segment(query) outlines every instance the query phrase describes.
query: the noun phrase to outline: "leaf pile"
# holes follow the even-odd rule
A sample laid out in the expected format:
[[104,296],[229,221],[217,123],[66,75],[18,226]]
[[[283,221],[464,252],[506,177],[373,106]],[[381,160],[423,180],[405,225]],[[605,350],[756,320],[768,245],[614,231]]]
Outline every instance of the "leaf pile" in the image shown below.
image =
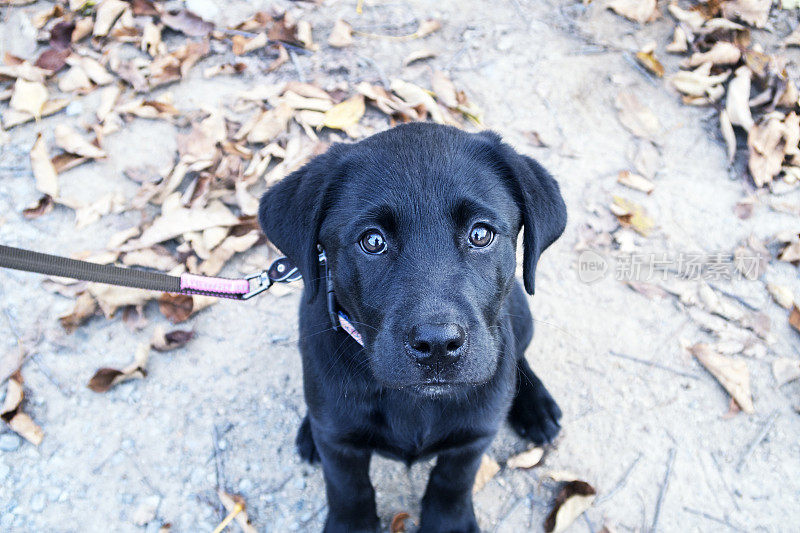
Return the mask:
[[[31,59],[6,55],[0,70],[0,93],[9,101],[1,120],[6,129],[62,111],[70,103],[95,92],[99,99],[93,124],[58,123],[50,136],[39,134],[29,154],[36,187],[42,196],[23,212],[28,219],[46,216],[58,205],[74,210],[76,230],[85,229],[108,215],[136,211],[143,222],[115,234],[103,249],[77,258],[95,262],[156,270],[178,275],[185,272],[217,276],[233,258],[264,242],[256,220],[259,193],[327,148],[327,143],[343,134],[355,140],[394,123],[429,120],[459,126],[467,121],[480,124],[481,112],[442,72],[432,71],[429,89],[397,78],[387,86],[362,82],[352,87],[336,85],[328,91],[318,84],[293,81],[255,84],[222,109],[184,109],[165,86],[182,81],[200,61],[204,77],[223,75],[239,76],[271,57],[267,73],[282,67],[292,53],[313,54],[318,49],[309,23],[295,19],[291,12],[260,12],[229,28],[220,28],[185,9],[173,11],[151,0],[104,0],[94,3],[71,2],[34,13],[31,20],[45,46]],[[125,169],[125,176],[139,186],[132,198],[114,192],[92,199],[64,197],[59,186],[60,176],[74,167],[108,157],[103,141],[135,120],[165,121],[183,130],[178,136],[178,152],[170,168],[137,167]],[[111,318],[121,309],[135,329],[145,326],[145,304],[157,298],[163,315],[176,324],[213,303],[213,299],[196,296],[180,296],[93,284],[76,285],[52,278],[51,289],[77,298],[73,311],[59,319],[67,332],[74,331],[99,311]],[[346,23],[340,22],[331,36],[332,45],[344,47],[355,38]],[[416,39],[438,30],[438,22],[425,20]],[[236,63],[221,62],[216,56],[226,55],[240,58]]]

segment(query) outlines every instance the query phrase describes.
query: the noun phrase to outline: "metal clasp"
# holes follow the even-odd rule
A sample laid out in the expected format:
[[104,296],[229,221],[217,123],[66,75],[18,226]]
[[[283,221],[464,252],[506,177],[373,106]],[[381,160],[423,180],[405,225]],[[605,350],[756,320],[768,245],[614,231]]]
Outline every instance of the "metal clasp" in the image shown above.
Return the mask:
[[247,300],[269,289],[273,283],[268,270],[261,271],[262,272],[246,276],[245,279],[249,282],[251,287],[253,287],[252,280],[256,280],[255,288],[253,288],[247,293],[241,296],[241,300]]

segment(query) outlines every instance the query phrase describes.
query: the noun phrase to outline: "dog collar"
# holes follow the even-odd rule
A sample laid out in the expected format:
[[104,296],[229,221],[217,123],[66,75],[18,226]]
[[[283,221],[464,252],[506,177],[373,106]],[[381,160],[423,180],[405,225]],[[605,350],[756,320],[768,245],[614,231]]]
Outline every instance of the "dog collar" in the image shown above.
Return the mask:
[[319,264],[323,267],[326,286],[326,296],[328,313],[333,329],[337,330],[340,328],[350,335],[359,345],[364,346],[363,338],[354,326],[346,313],[341,308],[336,300],[331,271],[329,267],[325,251],[318,244],[319,254]]

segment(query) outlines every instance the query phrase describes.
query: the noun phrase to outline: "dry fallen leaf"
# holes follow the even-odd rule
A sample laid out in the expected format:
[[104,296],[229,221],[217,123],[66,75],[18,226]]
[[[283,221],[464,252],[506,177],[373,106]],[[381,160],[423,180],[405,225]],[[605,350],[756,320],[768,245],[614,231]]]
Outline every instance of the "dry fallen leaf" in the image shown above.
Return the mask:
[[[126,251],[141,248],[146,248],[190,232],[201,231],[213,227],[226,227],[235,225],[239,223],[239,219],[220,201],[212,201],[204,208],[188,208],[178,205],[170,209],[162,208],[162,215],[154,220],[152,224],[144,230],[140,238],[129,241],[122,249]],[[165,201],[163,205],[165,206],[169,203]],[[179,201],[179,197],[174,199]]]
[[168,27],[176,31],[181,32],[190,37],[206,37],[214,28],[214,24],[206,21],[194,13],[185,9],[174,12],[163,12],[160,17],[161,21]]
[[731,0],[722,3],[722,11],[725,18],[732,19],[737,18],[746,23],[754,26],[758,28],[763,28],[767,22],[772,2],[772,0]]
[[438,101],[451,108],[456,108],[459,106],[458,93],[454,84],[444,73],[439,70],[433,70],[431,77],[431,85]]
[[77,131],[70,126],[64,123],[60,123],[54,127],[54,133],[56,145],[69,153],[88,158],[103,158],[107,155],[105,151],[84,139]]
[[364,95],[358,94],[334,106],[325,112],[323,126],[330,128],[346,130],[350,127],[358,123],[365,113]]
[[750,131],[754,124],[749,103],[750,98],[751,78],[752,73],[748,67],[741,67],[736,70],[734,79],[730,81],[727,92],[726,105],[726,111],[731,124],[743,127],[746,131]]
[[10,108],[20,112],[25,113],[37,118],[44,114],[44,106],[48,99],[48,91],[43,83],[27,81],[19,77],[14,85],[14,89],[9,104]]
[[333,47],[340,48],[347,47],[353,43],[352,32],[352,28],[347,22],[340,18],[335,22],[334,27],[328,39],[328,44]]
[[621,184],[626,186],[649,194],[654,190],[655,184],[643,176],[636,174],[626,170],[619,172],[617,181]]
[[95,20],[92,33],[95,37],[99,37],[106,36],[109,32],[114,24],[126,8],[130,5],[122,0],[103,0],[96,9]]
[[560,533],[564,531],[583,513],[591,507],[596,495],[596,490],[586,482],[578,480],[568,482],[561,490],[557,496],[556,501],[552,510],[546,519],[544,525],[544,529],[546,533]]
[[663,77],[665,70],[663,65],[655,56],[654,46],[642,50],[636,53],[636,58],[640,64],[646,68],[649,71],[659,77]]
[[168,332],[161,326],[156,326],[150,342],[153,349],[161,352],[173,350],[185,346],[194,336],[194,331],[190,330],[175,330]]
[[745,362],[731,357],[719,354],[707,344],[699,343],[689,347],[690,351],[698,360],[719,382],[734,399],[744,412],[750,414],[755,412],[750,389],[750,375],[749,370]]
[[149,358],[150,350],[150,343],[142,343],[137,346],[133,363],[120,370],[106,367],[98,369],[87,385],[92,391],[99,393],[106,392],[116,385],[127,380],[144,378],[147,374],[145,367]]
[[800,378],[800,360],[787,358],[778,358],[772,362],[772,369],[774,377],[776,381],[776,387],[780,387],[790,382]]
[[118,308],[132,305],[133,306],[142,305],[158,296],[158,292],[126,287],[117,286],[95,283],[91,283],[86,287],[91,295],[97,302],[106,317],[109,318],[113,316]]
[[647,107],[641,103],[634,93],[630,91],[622,91],[617,96],[615,102],[618,112],[618,117],[620,121],[630,132],[639,137],[646,139],[655,141],[660,130],[660,124],[658,119],[654,113]]
[[241,496],[228,494],[219,489],[218,494],[219,498],[226,510],[230,513],[236,512],[234,519],[240,527],[243,533],[258,533],[255,527],[253,527],[249,520],[248,516],[245,510],[246,506],[245,502]]
[[249,143],[269,143],[286,130],[293,113],[293,108],[284,102],[280,102],[275,108],[262,112],[251,126],[245,131],[240,130],[235,137],[240,138],[246,136]]
[[673,86],[682,93],[689,96],[708,98],[715,102],[724,95],[724,90],[721,85],[730,75],[730,70],[716,75],[711,75],[711,70],[712,66],[709,62],[704,64],[691,71],[682,70],[672,76],[670,80]]
[[72,333],[76,329],[94,315],[97,309],[97,304],[89,292],[82,292],[78,297],[71,312],[65,315],[59,316],[59,322],[68,334]]
[[39,199],[35,204],[28,207],[23,210],[23,216],[28,219],[32,219],[37,218],[51,212],[54,206],[54,202],[52,197],[46,194],[39,198]]
[[407,66],[417,61],[431,58],[436,56],[437,52],[431,49],[423,48],[414,51],[407,55],[403,60],[403,66]]
[[485,454],[482,457],[480,466],[476,474],[475,481],[473,487],[473,494],[479,492],[500,470],[499,464],[492,458]]
[[541,460],[544,454],[544,450],[538,446],[527,450],[508,459],[506,464],[509,468],[522,469],[528,469],[537,465]]
[[773,116],[752,127],[748,136],[749,158],[748,167],[756,187],[762,187],[768,184],[780,173],[785,154],[784,137],[784,126],[780,118]]
[[726,145],[727,158],[729,163],[732,163],[735,157],[737,145],[735,133],[728,112],[724,109],[720,111],[720,130]]
[[620,15],[637,22],[641,24],[653,21],[659,17],[659,13],[656,0],[613,0],[608,3],[608,7]]
[[389,533],[406,533],[406,521],[410,519],[410,514],[406,512],[399,512],[393,516],[390,525]]
[[794,306],[794,297],[791,288],[787,286],[773,283],[767,283],[767,288],[774,301],[783,308],[790,309]]
[[688,66],[693,67],[697,67],[705,63],[711,63],[715,65],[733,65],[739,62],[741,55],[740,49],[732,43],[725,41],[717,41],[710,50],[703,52],[697,52],[692,55],[688,62]]
[[647,216],[643,208],[634,202],[618,196],[614,196],[611,208],[612,213],[616,216],[621,225],[632,228],[643,236],[648,236],[651,232],[654,226],[653,220]]
[[44,434],[42,430],[27,414],[23,412],[21,406],[24,397],[22,376],[18,370],[9,377],[4,401],[0,410],[0,419],[6,422],[12,430],[36,446],[40,445]]
[[399,96],[408,106],[413,107],[421,106],[429,113],[434,122],[441,124],[446,123],[443,113],[434,99],[428,91],[414,84],[398,79],[391,80],[391,90]]
[[41,133],[39,133],[30,152],[31,165],[36,183],[36,188],[41,192],[54,198],[58,197],[58,182],[56,170],[51,161],[46,145],[45,141]]
[[256,231],[252,231],[240,236],[229,236],[212,251],[208,259],[202,263],[199,269],[199,273],[208,276],[214,276],[219,273],[227,262],[234,254],[243,252],[249,249],[257,243],[260,238],[260,232]]
[[800,333],[800,309],[795,303],[792,307],[789,318],[789,322],[792,327]]

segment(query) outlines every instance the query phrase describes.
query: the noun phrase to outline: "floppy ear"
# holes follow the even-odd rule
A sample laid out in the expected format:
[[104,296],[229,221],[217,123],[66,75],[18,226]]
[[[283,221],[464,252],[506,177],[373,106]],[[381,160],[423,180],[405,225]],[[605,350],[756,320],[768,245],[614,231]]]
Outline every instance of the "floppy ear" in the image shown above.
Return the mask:
[[490,132],[483,132],[484,136],[489,138],[494,145],[495,152],[499,157],[501,165],[515,195],[522,216],[523,230],[523,279],[526,291],[530,294],[534,294],[535,269],[541,253],[561,236],[565,228],[567,220],[567,211],[558,183],[539,163],[530,157],[519,154],[510,146],[502,142],[497,134]]
[[316,157],[308,163],[268,189],[261,198],[259,208],[259,222],[268,239],[297,266],[303,278],[307,296],[310,302],[316,296],[319,286],[320,273],[317,244],[321,224],[326,210],[325,199],[336,173],[335,165],[330,164],[335,151],[333,147],[328,152]]

